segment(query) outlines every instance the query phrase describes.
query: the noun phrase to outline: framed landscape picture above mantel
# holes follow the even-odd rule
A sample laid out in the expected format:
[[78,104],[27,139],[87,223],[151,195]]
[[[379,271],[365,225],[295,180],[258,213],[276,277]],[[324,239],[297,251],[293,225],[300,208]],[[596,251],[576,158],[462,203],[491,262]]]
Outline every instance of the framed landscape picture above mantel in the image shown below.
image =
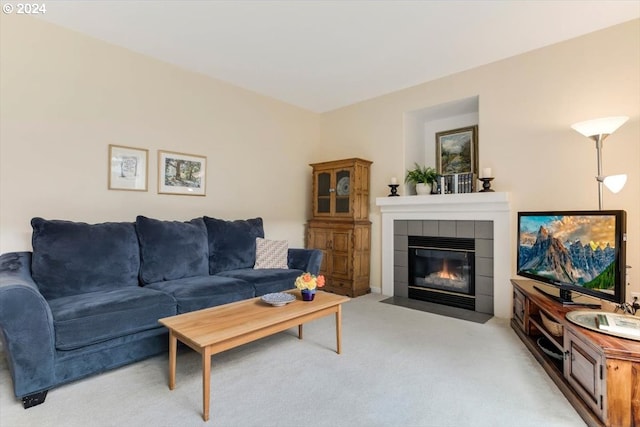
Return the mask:
[[206,157],[189,154],[164,151],[158,151],[158,194],[172,194],[202,196],[206,196]]
[[436,133],[436,168],[438,173],[442,175],[465,173],[472,173],[477,175],[478,171],[478,126],[471,126],[462,128],[446,131]]
[[109,173],[108,180],[108,190],[147,191],[148,161],[148,150],[144,149],[116,145],[110,144],[108,152],[108,169]]

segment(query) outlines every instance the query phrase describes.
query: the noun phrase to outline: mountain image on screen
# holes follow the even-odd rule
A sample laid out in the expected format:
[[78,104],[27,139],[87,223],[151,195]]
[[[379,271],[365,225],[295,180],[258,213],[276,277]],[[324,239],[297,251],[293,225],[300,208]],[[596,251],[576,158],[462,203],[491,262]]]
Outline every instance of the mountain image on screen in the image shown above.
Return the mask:
[[528,241],[521,241],[518,263],[520,270],[548,278],[556,282],[576,285],[591,289],[600,289],[605,290],[613,288],[615,281],[615,250],[607,243],[604,248],[591,242],[583,243],[579,240],[562,242],[551,233],[542,225],[538,231],[534,242],[531,234]]

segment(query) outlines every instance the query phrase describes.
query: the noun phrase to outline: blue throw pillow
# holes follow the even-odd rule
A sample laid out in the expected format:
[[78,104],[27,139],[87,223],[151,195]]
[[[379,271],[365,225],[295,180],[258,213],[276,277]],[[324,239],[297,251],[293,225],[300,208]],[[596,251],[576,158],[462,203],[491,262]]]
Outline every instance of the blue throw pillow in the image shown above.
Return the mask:
[[138,216],[136,220],[136,228],[140,245],[141,259],[140,278],[143,284],[189,277],[208,275],[208,250],[207,231],[202,218],[199,218],[184,222],[174,221],[164,221]]
[[253,268],[256,260],[256,237],[264,238],[263,222],[261,217],[245,220],[226,221],[205,216],[204,221],[207,229],[209,249],[209,273],[213,275],[220,272],[245,268]]
[[133,223],[108,223],[94,224],[57,220],[47,220],[37,217],[30,220],[33,229],[32,240],[33,251],[32,262],[32,275],[44,297],[51,299],[91,292],[114,289],[130,286],[138,286],[138,276],[140,262],[138,241]]

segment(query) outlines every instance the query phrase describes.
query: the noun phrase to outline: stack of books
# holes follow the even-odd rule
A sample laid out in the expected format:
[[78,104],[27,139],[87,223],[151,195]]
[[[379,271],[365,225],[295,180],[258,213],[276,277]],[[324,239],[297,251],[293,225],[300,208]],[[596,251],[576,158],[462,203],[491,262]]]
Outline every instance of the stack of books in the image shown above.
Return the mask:
[[453,174],[441,175],[438,182],[438,194],[472,193],[474,190],[474,185],[475,181],[473,173],[461,173],[457,174]]

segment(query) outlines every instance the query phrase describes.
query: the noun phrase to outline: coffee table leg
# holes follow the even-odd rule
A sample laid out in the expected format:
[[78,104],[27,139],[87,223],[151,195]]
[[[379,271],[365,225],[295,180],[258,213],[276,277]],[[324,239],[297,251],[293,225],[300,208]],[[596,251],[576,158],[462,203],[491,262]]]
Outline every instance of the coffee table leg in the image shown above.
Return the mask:
[[202,360],[203,382],[203,420],[208,422],[209,418],[210,394],[210,389],[211,349],[205,346],[202,353]]
[[169,387],[171,391],[175,388],[176,366],[177,339],[173,333],[173,331],[170,331],[169,336]]
[[299,339],[303,339],[303,325],[301,324],[299,325],[298,326],[298,337]]
[[336,329],[337,349],[337,353],[341,355],[341,316],[342,318],[341,310],[341,306],[340,303],[337,307],[336,316]]

